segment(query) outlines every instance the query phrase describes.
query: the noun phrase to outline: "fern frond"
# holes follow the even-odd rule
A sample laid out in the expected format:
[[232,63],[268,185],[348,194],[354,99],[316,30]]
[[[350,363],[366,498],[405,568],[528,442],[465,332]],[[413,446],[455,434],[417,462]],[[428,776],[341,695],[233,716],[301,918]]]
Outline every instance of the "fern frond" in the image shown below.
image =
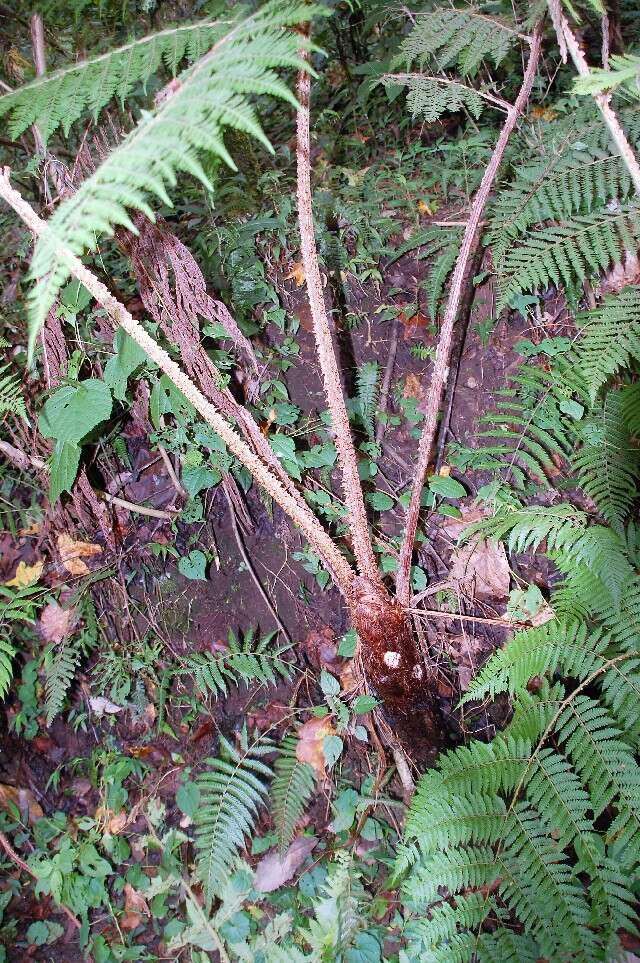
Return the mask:
[[498,289],[497,310],[502,310],[516,294],[528,291],[543,290],[552,285],[574,290],[577,284],[599,274],[620,261],[626,249],[634,249],[640,237],[640,213],[634,205],[627,205],[615,213],[605,209],[593,214],[576,217],[556,226],[550,226],[526,235],[521,244],[509,248],[498,266]]
[[631,360],[640,361],[640,287],[627,287],[615,296],[607,297],[602,305],[577,317],[577,323],[581,328],[581,336],[576,349],[577,359],[588,383],[591,399],[595,399],[601,389],[613,375],[629,364]]
[[196,779],[200,790],[200,805],[195,817],[195,846],[197,854],[197,874],[203,885],[205,898],[208,908],[227,880],[237,853],[244,845],[246,836],[253,831],[259,808],[266,804],[268,793],[267,784],[273,776],[272,768],[262,761],[263,756],[273,752],[273,744],[265,738],[248,747],[245,734],[238,750],[221,735],[220,740],[225,756],[207,760],[208,769]]
[[[640,451],[633,446],[623,418],[621,392],[609,391],[599,409],[593,411],[588,421],[581,426],[581,434],[584,439],[582,447],[572,462],[572,468],[577,474],[577,480],[584,493],[594,501],[599,512],[618,531],[627,518],[637,496],[637,484],[640,471]],[[640,337],[637,344],[640,350]]]
[[228,695],[230,685],[234,687],[253,682],[276,685],[280,679],[286,680],[290,678],[294,666],[293,662],[282,658],[288,646],[273,650],[273,640],[275,632],[259,637],[251,629],[245,633],[244,638],[238,638],[231,629],[228,634],[228,649],[217,653],[207,652],[185,657],[180,666],[173,674],[177,676],[192,675],[199,690],[215,697]]
[[315,772],[309,764],[299,762],[296,753],[298,741],[297,735],[289,735],[284,739],[274,766],[274,776],[271,786],[271,795],[273,806],[273,817],[278,839],[278,844],[281,852],[287,848],[293,838],[295,830],[315,787]]
[[7,412],[19,415],[26,419],[26,411],[24,399],[22,391],[22,384],[20,379],[16,374],[6,373],[8,370],[8,365],[0,365],[0,414]]
[[153,201],[171,205],[167,190],[175,184],[178,173],[189,173],[210,189],[211,185],[200,160],[204,154],[214,155],[233,167],[235,166],[223,142],[223,129],[231,127],[250,135],[272,150],[251,104],[251,97],[264,94],[279,98],[296,107],[295,97],[276,72],[278,68],[307,69],[299,51],[306,40],[288,28],[311,17],[318,10],[298,0],[271,0],[251,15],[225,26],[211,51],[180,75],[173,90],[152,112],[145,112],[137,126],[70,198],[63,202],[49,221],[49,230],[37,243],[32,262],[32,276],[37,282],[31,298],[31,344],[69,272],[66,262],[57,253],[60,244],[77,255],[95,249],[100,233],[110,233],[119,225],[135,231],[129,211],[140,211],[153,220]]
[[220,22],[203,22],[169,28],[158,33],[135,40],[100,56],[64,67],[0,97],[0,116],[9,115],[7,130],[10,137],[15,140],[32,124],[38,125],[44,144],[60,126],[66,136],[72,124],[86,112],[90,112],[96,122],[100,112],[111,99],[117,98],[121,106],[139,83],[145,88],[149,79],[164,67],[174,77],[182,61],[196,62],[223,35],[227,25]]
[[433,64],[439,72],[453,66],[464,76],[475,74],[483,60],[491,60],[497,68],[507,55],[512,45],[519,38],[513,26],[503,20],[486,16],[471,10],[459,10],[452,8],[441,8],[434,11],[416,15],[414,28],[403,42],[395,59],[394,64]]
[[524,690],[532,678],[550,673],[569,674],[579,679],[585,678],[607,661],[603,654],[610,642],[610,637],[601,630],[592,630],[583,622],[564,623],[552,620],[539,627],[517,632],[513,639],[502,648],[497,650],[473,680],[463,698],[463,702],[489,697],[493,699],[498,693],[507,691],[511,696]]
[[369,438],[374,439],[374,418],[378,396],[379,386],[379,368],[378,361],[366,362],[359,365],[356,370],[356,400],[360,418]]
[[4,698],[9,690],[10,685],[13,675],[13,667],[12,663],[17,651],[10,643],[8,639],[0,636],[0,699]]
[[432,123],[439,119],[443,113],[460,111],[464,106],[475,119],[479,118],[484,107],[482,95],[472,88],[460,82],[446,78],[432,77],[416,74],[390,74],[383,79],[386,87],[401,85],[407,88],[406,103],[414,120],[419,117],[428,123]]
[[309,921],[308,929],[302,930],[301,934],[312,949],[312,959],[340,960],[350,958],[348,952],[355,937],[367,925],[363,909],[367,894],[361,882],[361,873],[351,852],[346,850],[337,850],[334,855],[334,859],[329,868],[328,876],[323,888],[323,896],[314,903],[315,917]]
[[73,680],[82,653],[74,640],[67,640],[63,642],[49,645],[45,650],[43,658],[45,677],[45,711],[46,725],[49,726],[62,709]]
[[610,59],[609,69],[593,68],[589,71],[587,76],[575,78],[573,87],[574,93],[585,96],[592,96],[606,91],[621,90],[628,96],[634,99],[640,98],[640,92],[638,83],[640,79],[640,57],[633,54],[613,54]]
[[625,423],[629,432],[637,438],[640,438],[640,382],[621,389],[622,405],[622,411]]
[[439,305],[443,295],[446,282],[453,268],[460,247],[461,231],[457,228],[441,227],[427,228],[416,233],[394,251],[388,263],[392,263],[407,253],[418,249],[417,259],[430,261],[429,272],[426,280],[421,285],[427,293],[427,311],[432,318],[437,317]]

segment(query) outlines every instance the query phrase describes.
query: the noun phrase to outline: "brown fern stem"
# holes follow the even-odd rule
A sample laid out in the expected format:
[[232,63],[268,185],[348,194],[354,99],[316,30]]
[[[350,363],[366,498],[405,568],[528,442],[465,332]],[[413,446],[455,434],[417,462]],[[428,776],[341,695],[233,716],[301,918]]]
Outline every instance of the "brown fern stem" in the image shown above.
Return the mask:
[[[246,466],[258,484],[267,491],[301,530],[313,548],[328,567],[344,595],[350,599],[354,572],[337,547],[310,509],[296,500],[272,471],[247,444],[217,408],[209,402],[190,378],[92,272],[65,246],[58,242],[55,254],[67,264],[71,273],[81,282],[115,322],[120,325],[171,380],[204,419],[220,436],[240,462]],[[0,195],[14,210],[37,237],[49,231],[46,223],[10,184],[8,167],[0,170]]]
[[396,592],[399,602],[406,607],[410,598],[410,577],[412,556],[419,516],[422,491],[428,466],[432,456],[437,426],[437,417],[448,377],[454,330],[464,289],[468,265],[474,246],[480,222],[509,139],[529,98],[541,53],[541,25],[538,25],[530,42],[529,57],[521,88],[514,104],[509,107],[504,125],[471,207],[460,250],[453,273],[430,385],[427,410],[419,446],[416,473],[413,484],[396,579]]
[[[360,574],[376,583],[381,581],[371,542],[358,466],[343,393],[323,291],[315,240],[310,171],[310,74],[304,69],[298,74],[297,92],[299,103],[297,119],[297,192],[301,250],[318,357],[331,418],[342,477],[342,488],[345,501],[349,509],[348,524],[352,536],[354,552]],[[310,54],[304,49],[300,54],[307,62]]]

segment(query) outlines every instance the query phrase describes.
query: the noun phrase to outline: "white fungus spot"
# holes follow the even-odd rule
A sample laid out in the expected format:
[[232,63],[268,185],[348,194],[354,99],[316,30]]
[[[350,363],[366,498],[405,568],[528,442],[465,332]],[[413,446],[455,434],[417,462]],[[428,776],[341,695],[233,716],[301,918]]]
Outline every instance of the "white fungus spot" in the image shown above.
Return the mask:
[[400,653],[395,651],[386,651],[383,657],[383,661],[387,667],[395,669],[399,667],[401,659]]
[[423,670],[421,666],[420,665],[416,665],[413,670],[412,674],[415,679],[418,680],[422,679],[423,675]]

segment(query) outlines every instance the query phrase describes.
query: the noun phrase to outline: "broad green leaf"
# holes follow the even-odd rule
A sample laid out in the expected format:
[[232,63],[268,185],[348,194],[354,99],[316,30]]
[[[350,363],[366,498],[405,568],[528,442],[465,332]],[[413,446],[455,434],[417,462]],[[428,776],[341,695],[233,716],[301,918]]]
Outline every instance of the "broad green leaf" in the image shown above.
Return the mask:
[[66,385],[58,389],[47,401],[39,419],[39,429],[44,436],[63,442],[78,443],[95,427],[110,416],[112,408],[111,390],[103,381],[89,379],[75,385]]
[[64,490],[70,492],[77,475],[81,450],[75,443],[66,441],[56,441],[50,465],[49,499],[52,506]]
[[182,557],[178,563],[178,571],[185,577],[189,579],[202,581],[206,580],[206,570],[207,562],[206,557],[202,551],[196,549],[191,551],[188,555]]
[[147,358],[146,354],[124,330],[118,329],[114,339],[114,345],[115,355],[109,359],[104,370],[104,381],[112,389],[113,395],[117,400],[125,401],[127,382],[129,377]]
[[434,475],[429,478],[429,489],[434,493],[443,497],[452,498],[461,498],[467,495],[466,490],[462,484],[454,478],[438,475]]

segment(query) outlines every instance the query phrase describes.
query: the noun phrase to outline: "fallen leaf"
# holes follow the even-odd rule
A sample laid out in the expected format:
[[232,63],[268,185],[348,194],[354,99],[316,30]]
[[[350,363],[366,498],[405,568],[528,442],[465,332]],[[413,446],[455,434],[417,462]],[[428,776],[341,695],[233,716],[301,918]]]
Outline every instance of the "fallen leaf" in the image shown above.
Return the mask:
[[257,865],[253,884],[255,889],[260,892],[272,892],[291,879],[307,857],[313,850],[317,844],[317,838],[302,836],[294,840],[283,855],[276,849],[266,854]]
[[117,705],[106,698],[101,696],[89,697],[89,705],[92,711],[96,713],[96,715],[100,716],[104,714],[115,714],[123,711],[123,707]]
[[494,600],[508,598],[510,583],[510,571],[505,549],[502,543],[479,538],[473,538],[454,550],[452,554],[449,581],[457,584],[464,593],[476,598]]
[[4,583],[6,586],[20,588],[27,587],[37,582],[42,574],[44,567],[44,561],[38,561],[32,565],[28,565],[22,561],[18,563],[15,575],[12,579]]
[[460,687],[463,692],[467,690],[472,679],[477,671],[482,653],[482,643],[480,639],[467,635],[449,637],[446,642],[446,647],[457,668]]
[[55,601],[50,601],[42,612],[39,621],[38,625],[40,633],[44,641],[51,643],[59,643],[69,635],[75,620],[76,612],[75,608],[66,609],[62,607]]
[[124,887],[125,899],[124,914],[120,920],[120,925],[122,929],[131,931],[141,924],[143,914],[144,915],[150,916],[150,910],[147,902],[143,895],[132,887],[130,883],[125,883]]
[[305,283],[306,277],[302,262],[294,262],[291,272],[285,276],[285,280],[294,279],[297,287],[301,287]]
[[444,464],[440,467],[438,474],[442,477],[450,477],[451,473],[451,466]]
[[321,776],[325,775],[326,761],[324,750],[324,739],[328,736],[334,735],[335,731],[329,716],[320,718],[313,718],[302,725],[298,731],[298,741],[296,747],[296,757],[298,761],[308,763]]
[[57,536],[57,544],[61,560],[63,566],[71,575],[78,576],[88,574],[90,569],[82,559],[86,557],[91,557],[102,553],[102,547],[96,544],[73,540],[69,535],[65,533]]
[[16,807],[24,816],[27,815],[29,823],[32,825],[44,816],[43,811],[31,790],[0,783],[0,809],[12,814],[12,806]]
[[423,387],[422,382],[418,375],[412,372],[406,375],[402,393],[404,398],[408,398],[410,397],[419,400],[421,400],[423,393]]
[[123,812],[111,817],[108,822],[108,827],[110,834],[117,835],[121,833],[127,825],[128,817],[127,813]]
[[417,207],[418,211],[422,214],[432,215],[434,213],[431,205],[424,201],[425,200],[420,199],[417,203]]

